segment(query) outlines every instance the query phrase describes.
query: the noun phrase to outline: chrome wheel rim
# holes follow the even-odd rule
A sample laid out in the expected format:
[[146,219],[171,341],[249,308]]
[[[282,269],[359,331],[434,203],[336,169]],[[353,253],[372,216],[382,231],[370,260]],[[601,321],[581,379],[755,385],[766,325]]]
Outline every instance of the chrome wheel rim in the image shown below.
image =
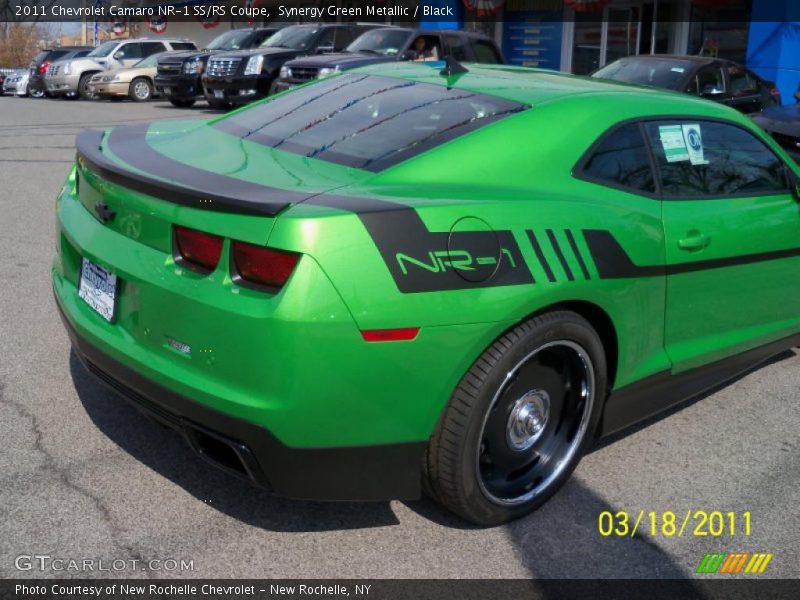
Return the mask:
[[578,451],[586,435],[595,399],[595,377],[593,364],[587,351],[577,343],[565,339],[544,344],[526,356],[511,369],[493,398],[482,424],[477,452],[476,471],[481,491],[493,503],[504,506],[513,506],[526,503],[542,495],[565,470]]
[[147,99],[150,94],[148,83],[141,81],[135,84],[134,89],[134,93],[137,98],[141,100]]

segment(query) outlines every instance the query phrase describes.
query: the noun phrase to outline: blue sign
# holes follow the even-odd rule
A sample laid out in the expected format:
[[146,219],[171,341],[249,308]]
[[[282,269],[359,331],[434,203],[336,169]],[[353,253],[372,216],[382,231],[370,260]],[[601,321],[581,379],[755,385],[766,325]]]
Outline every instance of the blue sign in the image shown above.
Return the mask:
[[508,6],[505,13],[508,18],[504,25],[502,46],[504,54],[509,63],[520,66],[559,70],[561,66],[561,52],[563,36],[563,15],[561,10],[540,11],[510,11]]

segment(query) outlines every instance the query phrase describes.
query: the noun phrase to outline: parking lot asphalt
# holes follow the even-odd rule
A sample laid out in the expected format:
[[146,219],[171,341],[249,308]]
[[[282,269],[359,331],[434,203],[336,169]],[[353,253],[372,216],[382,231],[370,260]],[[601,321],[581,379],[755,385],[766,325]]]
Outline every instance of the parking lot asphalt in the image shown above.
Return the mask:
[[[711,394],[600,445],[585,458],[566,487],[538,512],[510,525],[489,529],[472,528],[428,500],[368,504],[300,502],[275,498],[206,465],[173,433],[152,423],[91,377],[72,353],[52,298],[49,273],[55,242],[54,200],[74,158],[73,139],[79,129],[170,118],[206,118],[212,114],[203,107],[181,111],[162,101],[144,104],[0,98],[0,341],[0,577],[61,576],[203,577],[574,578],[611,577],[690,577],[707,552],[769,552],[775,555],[762,577],[800,577],[800,357],[792,351]],[[691,524],[681,537],[651,536],[648,512],[675,511],[680,521],[688,511],[750,512],[753,531],[745,537],[740,516],[734,537],[693,536]],[[79,573],[26,567],[28,554],[79,560],[127,561],[120,571]],[[606,510],[646,514],[636,536],[599,535],[598,514]],[[141,570],[140,560],[193,560],[192,571]]]

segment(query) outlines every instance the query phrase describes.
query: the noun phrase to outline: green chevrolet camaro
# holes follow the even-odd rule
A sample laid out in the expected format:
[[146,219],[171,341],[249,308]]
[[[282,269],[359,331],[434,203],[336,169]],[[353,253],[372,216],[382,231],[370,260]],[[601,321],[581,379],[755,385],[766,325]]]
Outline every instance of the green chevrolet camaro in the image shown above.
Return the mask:
[[712,387],[796,343],[800,329],[800,218],[796,168],[765,134],[732,109],[688,96],[548,72],[497,66],[459,66],[428,63],[371,66],[321,81],[211,121],[177,120],[81,133],[75,166],[58,198],[58,252],[52,271],[56,300],[77,353],[90,371],[156,419],[180,431],[202,457],[277,493],[298,498],[372,500],[417,498],[423,490],[469,521],[487,525],[509,521],[541,505],[564,483],[591,442]]

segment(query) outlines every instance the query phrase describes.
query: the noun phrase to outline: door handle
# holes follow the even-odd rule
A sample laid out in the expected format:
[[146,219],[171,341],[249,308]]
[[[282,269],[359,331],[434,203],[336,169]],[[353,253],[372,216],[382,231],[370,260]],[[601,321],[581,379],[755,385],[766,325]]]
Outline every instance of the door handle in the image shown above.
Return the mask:
[[686,238],[679,239],[677,243],[679,248],[682,250],[692,251],[704,249],[710,244],[711,238],[696,231],[689,231]]

